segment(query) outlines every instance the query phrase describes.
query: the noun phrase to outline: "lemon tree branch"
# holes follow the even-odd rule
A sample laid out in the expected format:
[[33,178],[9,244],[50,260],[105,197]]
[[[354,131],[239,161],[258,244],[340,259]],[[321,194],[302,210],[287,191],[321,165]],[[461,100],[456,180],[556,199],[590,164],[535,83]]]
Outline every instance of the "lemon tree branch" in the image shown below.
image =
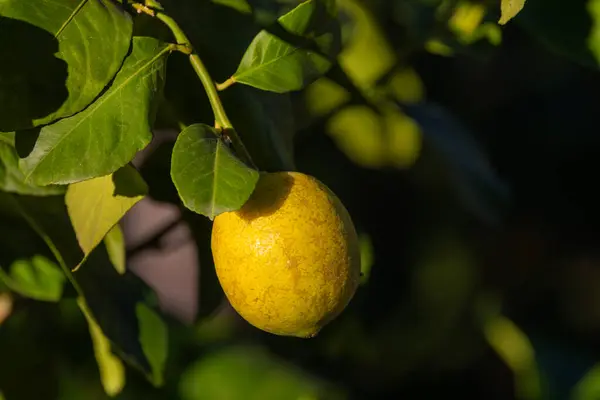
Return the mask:
[[194,49],[189,39],[174,19],[160,10],[140,3],[135,2],[130,5],[139,13],[144,13],[156,18],[165,24],[171,31],[178,45],[177,50],[187,55],[192,66],[203,86],[208,97],[215,119],[215,128],[230,138],[235,147],[241,152],[241,156],[253,167],[256,167],[250,155],[238,134],[235,130],[226,113],[218,93],[216,85],[198,54]]

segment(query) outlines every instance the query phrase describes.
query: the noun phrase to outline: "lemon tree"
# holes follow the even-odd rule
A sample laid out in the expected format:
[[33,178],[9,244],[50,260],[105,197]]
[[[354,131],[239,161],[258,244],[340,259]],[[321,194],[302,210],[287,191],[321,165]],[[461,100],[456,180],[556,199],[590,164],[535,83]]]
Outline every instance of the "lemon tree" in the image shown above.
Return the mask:
[[[0,398],[70,399],[74,398],[297,399],[343,399],[355,392],[375,399],[393,383],[424,367],[461,369],[476,358],[482,341],[517,372],[520,392],[540,396],[543,378],[524,334],[478,292],[480,272],[474,260],[482,244],[465,243],[470,224],[495,225],[504,219],[509,192],[466,125],[428,98],[432,79],[420,62],[443,63],[452,56],[491,58],[502,44],[505,30],[521,29],[568,61],[596,70],[600,61],[600,1],[516,0],[465,1],[443,0],[0,0]],[[186,325],[165,311],[162,282],[145,281],[129,267],[141,251],[164,251],[169,236],[183,224],[199,262],[195,321]],[[123,219],[142,204],[169,206],[180,218],[143,243],[132,245]],[[526,353],[526,366],[513,362]],[[447,346],[449,336],[460,345]]]

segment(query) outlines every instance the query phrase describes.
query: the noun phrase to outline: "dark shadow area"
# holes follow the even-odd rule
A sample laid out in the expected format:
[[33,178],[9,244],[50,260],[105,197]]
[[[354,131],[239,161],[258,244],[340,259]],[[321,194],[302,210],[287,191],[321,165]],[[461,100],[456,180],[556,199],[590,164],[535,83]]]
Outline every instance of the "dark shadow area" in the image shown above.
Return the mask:
[[189,227],[192,233],[198,249],[199,269],[198,316],[199,320],[207,316],[214,314],[219,306],[224,303],[228,304],[226,300],[222,287],[219,283],[214,264],[211,247],[212,221],[205,217],[191,212],[185,212],[183,216]]
[[29,129],[20,131],[15,133],[15,148],[20,159],[21,158],[25,158],[29,156],[33,150],[41,132],[42,127],[37,127]]
[[92,253],[84,265],[75,274],[76,279],[86,295],[86,302],[105,334],[124,356],[132,360],[135,365],[145,371],[150,370],[150,365],[144,353],[140,340],[140,329],[136,309],[137,303],[143,303],[147,294],[151,293],[149,288],[136,276],[129,271],[124,275],[120,275],[113,267],[104,246],[99,246]]
[[565,2],[560,0],[528,0],[527,7],[523,7],[523,12],[518,17],[521,24],[532,36],[548,47],[562,54],[573,58],[590,67],[596,67],[599,59],[590,50],[588,43],[593,32],[594,22],[587,10],[592,2],[585,0],[569,0],[569,11],[565,12]]
[[[28,308],[27,313],[21,313],[20,318],[0,326],[0,387],[7,399],[55,398],[58,394],[58,371],[52,367],[54,358],[68,349],[77,348],[84,352],[88,351],[88,344],[83,340],[64,341],[69,335],[59,325],[60,311],[54,303],[36,301],[23,298],[22,306]],[[50,260],[54,259],[52,254],[44,242],[18,213],[13,201],[16,196],[0,192],[0,201],[2,205],[0,212],[0,269],[12,278],[13,262],[30,262],[34,256],[43,256]],[[68,298],[73,296],[72,288],[65,283],[63,297]],[[23,385],[24,374],[39,383],[34,385]],[[14,346],[20,340],[32,341],[29,346]],[[64,346],[45,346],[49,343],[64,343]],[[79,361],[83,362],[87,356],[80,354]],[[44,286],[44,282],[35,282],[36,285]],[[56,266],[58,274],[62,272]],[[4,284],[0,278],[0,287]]]
[[261,217],[266,217],[276,212],[280,208],[287,198],[294,184],[294,177],[288,173],[282,172],[282,173],[271,175],[262,174],[253,192],[248,200],[238,212],[238,215],[243,219],[249,221]]
[[[144,303],[151,307],[155,306],[156,301],[147,285],[140,279],[129,271],[122,275],[116,271],[110,260],[105,246],[100,245],[90,255],[87,260],[73,276],[83,293],[88,306],[105,335],[122,355],[144,371],[148,371],[150,366],[140,343],[140,330],[136,309],[137,303]],[[23,226],[23,235],[29,235],[28,239],[15,234],[10,248],[0,248],[0,253],[3,258],[21,256],[19,249],[27,249],[27,251],[45,255],[52,260],[56,259],[39,235],[42,231],[52,243],[68,268],[72,269],[82,261],[83,255],[70,222],[63,196],[46,197],[42,202],[37,198],[25,196],[16,196],[17,201],[29,220],[35,224],[37,233],[31,228],[23,217],[14,217],[6,221],[14,226],[14,233],[19,232],[18,227]],[[66,297],[79,297],[79,293],[74,293],[73,288],[65,283],[65,288],[69,287]]]
[[32,128],[36,119],[41,119],[58,110],[68,97],[68,92],[65,84],[68,74],[67,64],[55,55],[59,50],[59,43],[50,33],[25,22],[10,18],[0,17],[0,75],[0,131],[11,131]]
[[132,198],[137,197],[144,194],[145,183],[140,179],[135,168],[128,164],[120,168],[112,174],[112,179],[115,187],[114,189],[113,196],[120,196]]
[[139,169],[140,173],[149,187],[149,195],[156,201],[176,204],[180,204],[180,198],[170,176],[171,160],[175,141],[167,141],[162,143],[150,153],[148,157],[143,162]]
[[231,121],[260,170],[271,172],[285,170],[293,170],[293,143],[295,131],[292,103],[287,95],[263,91],[242,85],[234,85],[222,93],[222,99]]

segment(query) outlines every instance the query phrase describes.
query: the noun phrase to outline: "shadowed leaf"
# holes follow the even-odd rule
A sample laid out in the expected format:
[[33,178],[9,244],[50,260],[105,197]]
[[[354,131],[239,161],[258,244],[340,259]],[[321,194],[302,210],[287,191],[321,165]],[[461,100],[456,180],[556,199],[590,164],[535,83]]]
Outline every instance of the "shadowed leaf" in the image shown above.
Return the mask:
[[[129,162],[141,150],[153,139],[151,129],[155,116],[158,99],[163,87],[167,56],[170,50],[168,45],[151,38],[135,37],[133,43],[133,48],[111,86],[107,91],[83,112],[37,130],[17,133],[16,143],[19,153],[29,150],[28,155],[21,160],[20,164],[26,178],[39,185],[72,183],[112,173]],[[27,141],[35,143],[32,149],[25,149]]]
[[58,119],[70,116],[80,111],[93,101],[113,78],[119,69],[130,47],[132,28],[131,18],[121,7],[110,0],[68,0],[54,1],[32,0],[0,0],[0,9],[0,64],[0,130],[12,130],[25,129],[49,123]]

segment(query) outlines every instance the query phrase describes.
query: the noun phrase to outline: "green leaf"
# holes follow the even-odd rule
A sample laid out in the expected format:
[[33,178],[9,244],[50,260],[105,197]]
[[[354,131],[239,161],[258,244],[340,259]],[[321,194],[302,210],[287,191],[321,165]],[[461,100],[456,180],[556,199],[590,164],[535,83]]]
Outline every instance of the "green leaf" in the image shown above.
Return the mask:
[[147,194],[148,187],[137,171],[129,164],[110,175],[84,181],[69,185],[65,198],[67,209],[80,246],[84,253],[84,257],[88,256],[125,214],[129,210]]
[[598,64],[600,64],[600,0],[590,0],[587,5],[587,9],[590,16],[593,22],[588,39],[588,46],[591,52],[595,58]]
[[19,157],[13,145],[4,140],[9,137],[3,134],[0,138],[0,190],[13,193],[28,195],[44,196],[61,194],[65,192],[65,188],[60,186],[53,185],[47,186],[38,186],[25,181],[24,175],[19,166]]
[[376,17],[365,3],[357,0],[342,0],[340,4],[340,10],[347,14],[352,20],[352,30],[347,42],[339,56],[339,62],[343,69],[357,86],[361,88],[370,88],[397,64],[397,55],[385,32],[379,24]]
[[516,397],[526,399],[543,398],[542,394],[543,392],[540,369],[536,361],[536,356],[534,347],[530,339],[513,321],[502,315],[496,317],[487,319],[483,328],[486,339],[489,344],[503,361],[512,370],[514,374]]
[[15,132],[0,132],[0,143],[3,143],[8,145],[12,147],[15,147]]
[[[210,1],[182,0],[164,0],[161,2],[169,12],[170,16],[175,19],[198,51],[211,75],[217,81],[224,81],[235,71],[248,45],[252,39],[260,30],[254,22],[252,15],[240,13],[231,8],[221,6]],[[190,68],[189,61],[186,57],[172,57],[168,64],[168,77],[165,88],[165,100],[163,109],[168,108],[175,110],[177,115],[170,119],[176,120],[170,125],[176,127],[178,122],[188,125],[201,121],[209,121],[213,118],[212,111],[204,90],[194,71]],[[223,29],[223,21],[230,25],[236,29]],[[165,114],[173,114],[169,109]],[[227,107],[227,113],[232,112]]]
[[45,257],[40,255],[37,255],[30,259],[24,259],[16,260],[9,268],[7,273],[0,269],[0,280],[13,291],[22,295],[39,301],[56,302],[61,299],[66,278],[64,274],[56,264]]
[[212,0],[213,3],[219,4],[228,7],[232,8],[241,13],[247,14],[252,13],[252,8],[250,5],[247,0]]
[[34,198],[4,194],[12,199],[14,207],[18,209],[23,220],[41,237],[56,259],[69,274],[79,295],[84,299],[91,315],[107,338],[114,346],[114,350],[128,363],[143,372],[150,382],[157,384],[157,378],[162,372],[153,368],[156,364],[155,360],[163,358],[155,355],[167,353],[166,340],[155,342],[156,348],[150,348],[141,342],[141,332],[148,330],[158,330],[163,337],[167,335],[166,325],[157,317],[151,320],[142,316],[141,320],[137,313],[138,304],[154,307],[156,303],[154,293],[145,283],[128,271],[122,276],[112,267],[104,246],[98,246],[89,256],[86,262],[86,267],[75,273],[69,272],[81,261],[82,253],[68,216],[67,210],[62,198],[56,196],[52,197]]
[[[328,71],[332,65],[329,59],[314,49],[308,49],[294,45],[263,29],[254,39],[246,51],[234,75],[230,78],[231,82],[238,82],[264,90],[282,93],[301,89]],[[292,10],[278,19],[280,26],[293,35],[297,35],[301,37],[315,39],[320,51],[329,56],[334,55],[338,51],[339,35],[339,26],[328,21],[316,21],[326,12],[321,2],[314,0],[309,0],[302,3]]]
[[215,130],[207,125],[195,124],[190,126],[180,133],[173,150],[171,169],[171,176],[175,186],[184,205],[189,209],[212,219],[222,213],[239,209],[247,200],[253,191],[259,176],[259,172],[248,167],[234,156],[227,146],[218,138]]
[[333,138],[337,146],[355,163],[367,168],[407,168],[414,165],[420,154],[422,143],[422,135],[417,125],[392,104],[382,103],[377,112],[367,106],[355,105],[345,107],[329,119],[326,126],[327,133]]
[[501,16],[498,22],[499,24],[503,25],[516,16],[523,8],[525,4],[526,0],[501,0]]
[[137,152],[145,147],[152,138],[151,128],[155,117],[157,104],[164,83],[166,62],[170,46],[155,39],[144,37],[136,37],[133,41],[133,49],[109,89],[83,112],[36,130],[16,133],[16,144],[20,154],[26,151],[27,142],[35,138],[35,144],[29,154],[21,160],[20,164],[27,178],[38,185],[46,185],[54,183],[65,184],[110,174],[131,161]]
[[163,374],[167,358],[168,340],[168,333],[165,325],[161,318],[157,315],[155,311],[143,303],[138,303],[136,307],[136,315],[138,319],[140,327],[139,339],[144,352],[146,354],[152,370],[151,380],[157,386],[164,384]]
[[110,342],[106,337],[92,316],[84,300],[79,296],[77,302],[88,323],[95,356],[99,369],[102,385],[107,395],[113,397],[121,392],[125,384],[125,369],[122,362],[111,350],[111,346]]
[[[90,255],[84,268],[74,274],[76,280],[93,316],[108,339],[115,345],[115,349],[122,359],[142,372],[153,385],[159,386],[163,385],[164,360],[168,351],[168,332],[166,323],[149,307],[154,307],[156,303],[155,295],[145,283],[128,271],[122,275],[110,266],[110,261],[104,247],[99,246]],[[139,312],[141,306],[149,309],[147,313]],[[153,313],[149,318],[148,313]]]
[[80,111],[93,101],[113,78],[121,66],[130,46],[132,31],[131,17],[119,6],[110,0],[64,0],[60,1],[28,0],[0,0],[0,46],[3,50],[0,55],[0,131],[25,129],[49,123],[57,119],[70,116]]
[[347,398],[346,394],[338,388],[304,372],[291,364],[287,364],[258,347],[244,346],[230,346],[214,351],[195,362],[184,372],[179,385],[180,398],[184,400],[224,399],[237,400],[282,399],[326,399],[337,400]]
[[119,225],[117,224],[108,232],[104,238],[104,242],[110,261],[117,272],[122,275],[126,273],[126,248],[123,233]]
[[600,366],[597,362],[592,368],[588,369],[582,377],[581,377],[572,390],[570,399],[575,400],[585,400],[592,399],[600,397]]

